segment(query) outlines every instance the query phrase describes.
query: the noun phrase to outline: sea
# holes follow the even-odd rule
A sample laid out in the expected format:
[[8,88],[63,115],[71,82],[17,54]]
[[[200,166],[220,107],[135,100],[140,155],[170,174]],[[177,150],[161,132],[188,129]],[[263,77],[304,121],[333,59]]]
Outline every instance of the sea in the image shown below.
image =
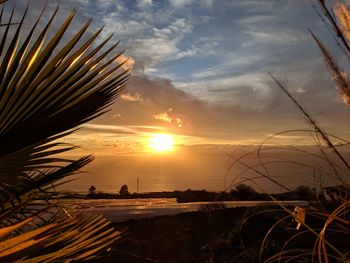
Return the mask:
[[[131,193],[137,192],[141,193],[147,192],[183,190],[190,189],[194,190],[223,191],[229,191],[240,183],[249,184],[261,191],[278,193],[287,190],[273,182],[277,181],[290,189],[294,189],[302,184],[317,188],[326,185],[337,185],[337,180],[331,167],[317,148],[309,146],[298,147],[288,146],[274,147],[266,147],[258,157],[255,151],[257,147],[249,147],[245,146],[233,148],[229,146],[209,146],[185,148],[180,151],[167,154],[152,154],[148,153],[124,155],[108,153],[97,155],[95,161],[83,168],[83,173],[69,177],[68,180],[74,179],[76,180],[62,185],[58,189],[86,194],[91,185],[96,186],[96,192],[118,193],[121,187],[126,184]],[[336,163],[339,173],[347,177],[348,173],[328,148],[326,152],[329,158]],[[346,159],[350,160],[350,155],[347,151],[344,155]]]

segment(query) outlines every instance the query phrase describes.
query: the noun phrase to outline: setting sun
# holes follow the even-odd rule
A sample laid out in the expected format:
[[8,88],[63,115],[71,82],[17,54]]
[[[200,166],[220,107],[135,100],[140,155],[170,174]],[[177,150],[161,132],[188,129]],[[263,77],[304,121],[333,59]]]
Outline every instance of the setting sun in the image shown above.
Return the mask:
[[150,140],[150,148],[151,148],[155,151],[159,152],[164,151],[169,151],[173,149],[174,140],[171,135],[161,134],[156,134],[152,136]]

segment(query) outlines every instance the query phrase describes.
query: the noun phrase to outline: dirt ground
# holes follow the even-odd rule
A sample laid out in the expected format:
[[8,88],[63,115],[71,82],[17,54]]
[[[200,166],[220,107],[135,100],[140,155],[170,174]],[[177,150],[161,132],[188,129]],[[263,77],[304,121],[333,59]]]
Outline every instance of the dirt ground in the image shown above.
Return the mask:
[[235,222],[241,218],[245,210],[244,208],[237,208],[233,209],[227,209],[208,212],[196,212],[176,215],[174,216],[160,216],[160,217],[126,221],[126,222],[113,225],[117,229],[127,229],[124,238],[119,242],[115,244],[106,255],[99,258],[98,262],[161,262],[203,262],[201,259],[207,252],[209,241],[214,240],[226,239],[226,235],[234,228]]

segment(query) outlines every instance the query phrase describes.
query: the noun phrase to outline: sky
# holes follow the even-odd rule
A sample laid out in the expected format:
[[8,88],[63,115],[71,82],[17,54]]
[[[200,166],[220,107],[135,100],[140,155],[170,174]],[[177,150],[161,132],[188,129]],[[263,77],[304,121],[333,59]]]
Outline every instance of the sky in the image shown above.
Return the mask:
[[[147,156],[149,140],[155,133],[165,133],[173,136],[178,154],[184,149],[204,153],[209,148],[222,156],[228,152],[222,148],[237,145],[252,145],[259,144],[268,137],[278,132],[309,128],[294,106],[276,85],[268,75],[269,71],[284,84],[293,95],[321,124],[329,132],[345,138],[350,134],[347,119],[349,108],[344,103],[329,75],[316,46],[310,36],[309,29],[316,33],[330,48],[335,54],[340,54],[329,33],[313,8],[312,1],[248,0],[243,1],[185,0],[123,0],[62,0],[56,26],[67,16],[69,11],[76,7],[78,12],[71,30],[72,35],[88,18],[93,17],[90,33],[104,25],[101,40],[113,33],[112,42],[120,41],[120,49],[126,49],[125,58],[129,58],[127,65],[132,71],[132,77],[128,85],[107,114],[85,125],[83,130],[64,140],[82,146],[78,153],[92,151],[97,157],[95,168],[115,156]],[[309,133],[291,132],[273,138],[279,144],[303,145],[314,143]],[[44,0],[31,1],[30,13],[34,16],[38,14],[43,6]],[[59,1],[49,0],[48,10],[53,10]],[[19,14],[27,1],[17,0]],[[197,172],[202,173],[204,168],[199,167]],[[214,166],[223,167],[221,163]],[[185,165],[185,160],[180,165]]]

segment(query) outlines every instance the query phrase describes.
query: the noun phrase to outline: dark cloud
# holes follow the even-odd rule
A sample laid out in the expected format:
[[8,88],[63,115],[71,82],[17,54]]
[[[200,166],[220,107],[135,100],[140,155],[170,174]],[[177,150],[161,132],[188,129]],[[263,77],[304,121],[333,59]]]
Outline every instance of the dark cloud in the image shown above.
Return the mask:
[[[129,94],[139,94],[142,100],[134,102],[119,100],[113,105],[111,112],[100,118],[95,122],[116,125],[140,125],[165,126],[169,130],[181,134],[186,134],[194,136],[212,138],[221,138],[234,141],[253,139],[263,140],[269,134],[281,131],[308,127],[295,107],[275,84],[270,79],[266,78],[266,84],[269,90],[267,96],[263,96],[248,86],[233,87],[232,90],[222,89],[211,90],[212,93],[222,93],[226,100],[222,103],[201,100],[186,92],[175,87],[170,80],[155,78],[150,78],[144,75],[137,75],[132,78],[127,89]],[[325,79],[316,80],[308,85],[304,84],[305,90],[298,90],[299,86],[294,83],[299,80],[289,80],[281,76],[282,80],[295,96],[326,127],[334,131],[337,127],[348,114],[348,107],[339,99],[339,95],[332,85],[328,88],[327,94],[317,92],[317,89],[326,89],[322,83]],[[182,129],[170,125],[159,119],[153,118],[154,114],[167,113],[168,116],[182,118],[185,124]],[[343,136],[348,134],[346,129],[338,132]],[[228,104],[227,98],[231,98],[236,103]],[[328,81],[327,85],[332,84]]]

